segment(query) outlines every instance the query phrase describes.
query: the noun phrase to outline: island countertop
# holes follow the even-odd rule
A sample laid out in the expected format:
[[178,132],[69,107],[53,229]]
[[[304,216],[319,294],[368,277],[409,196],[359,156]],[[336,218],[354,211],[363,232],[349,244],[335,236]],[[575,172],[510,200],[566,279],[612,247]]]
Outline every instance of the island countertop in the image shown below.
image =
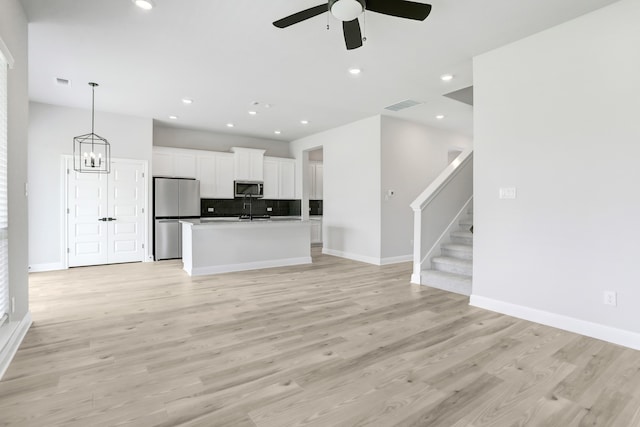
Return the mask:
[[185,219],[179,220],[184,224],[190,224],[194,227],[208,226],[249,226],[264,225],[287,224],[293,223],[297,224],[310,222],[307,220],[302,220],[301,217],[287,216],[277,216],[279,217],[246,219],[240,219],[237,217],[206,217]]
[[310,241],[311,221],[303,220],[299,217],[274,217],[249,220],[236,217],[230,218],[208,218],[181,219],[182,230],[183,268],[190,275],[216,274],[234,271],[305,264],[311,263]]

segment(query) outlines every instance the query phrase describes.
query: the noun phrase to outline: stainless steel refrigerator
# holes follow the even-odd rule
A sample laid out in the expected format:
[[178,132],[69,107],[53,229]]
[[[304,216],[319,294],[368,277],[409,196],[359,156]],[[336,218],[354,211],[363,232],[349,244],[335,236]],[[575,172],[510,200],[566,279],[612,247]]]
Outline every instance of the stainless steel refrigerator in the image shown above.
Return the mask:
[[154,254],[155,260],[182,258],[182,224],[179,223],[180,219],[200,217],[200,181],[193,179],[171,178],[159,178],[154,178]]

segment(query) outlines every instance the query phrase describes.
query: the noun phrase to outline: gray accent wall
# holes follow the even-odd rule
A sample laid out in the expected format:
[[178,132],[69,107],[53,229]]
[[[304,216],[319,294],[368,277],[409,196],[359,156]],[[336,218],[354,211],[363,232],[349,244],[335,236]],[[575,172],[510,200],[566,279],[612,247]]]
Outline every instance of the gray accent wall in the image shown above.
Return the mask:
[[[640,255],[640,166],[640,81],[638,74],[640,67],[640,1],[624,0],[474,59],[475,112],[474,237],[473,297],[484,306],[492,305],[503,311],[632,346],[640,346],[640,284],[638,262]],[[603,291],[617,291],[617,306],[604,305]],[[499,188],[516,188],[516,199],[499,199]]]
[[238,135],[219,133],[209,131],[163,126],[154,121],[153,134],[153,145],[158,146],[215,151],[229,152],[232,147],[240,147],[262,149],[266,150],[265,156],[282,157],[289,157],[289,143],[282,141]]

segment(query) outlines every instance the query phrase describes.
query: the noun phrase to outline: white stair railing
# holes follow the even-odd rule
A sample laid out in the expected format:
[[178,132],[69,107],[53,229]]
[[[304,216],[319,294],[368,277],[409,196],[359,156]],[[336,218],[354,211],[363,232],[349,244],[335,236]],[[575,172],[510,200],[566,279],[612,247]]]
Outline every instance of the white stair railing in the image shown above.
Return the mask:
[[449,233],[457,223],[458,218],[466,212],[473,199],[473,150],[469,149],[460,154],[410,205],[414,212],[414,246],[412,283],[421,284],[421,271],[429,267],[431,258],[436,255],[441,243],[445,243]]

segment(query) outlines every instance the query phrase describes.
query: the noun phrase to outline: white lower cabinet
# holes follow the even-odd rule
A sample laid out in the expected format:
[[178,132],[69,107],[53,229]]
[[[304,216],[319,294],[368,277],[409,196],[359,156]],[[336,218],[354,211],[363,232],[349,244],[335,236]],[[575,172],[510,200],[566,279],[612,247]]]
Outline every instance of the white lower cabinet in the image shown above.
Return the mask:
[[295,199],[295,160],[291,159],[271,157],[265,157],[263,170],[264,174],[264,199]]
[[322,233],[322,217],[310,217],[311,227],[311,244],[323,244]]

